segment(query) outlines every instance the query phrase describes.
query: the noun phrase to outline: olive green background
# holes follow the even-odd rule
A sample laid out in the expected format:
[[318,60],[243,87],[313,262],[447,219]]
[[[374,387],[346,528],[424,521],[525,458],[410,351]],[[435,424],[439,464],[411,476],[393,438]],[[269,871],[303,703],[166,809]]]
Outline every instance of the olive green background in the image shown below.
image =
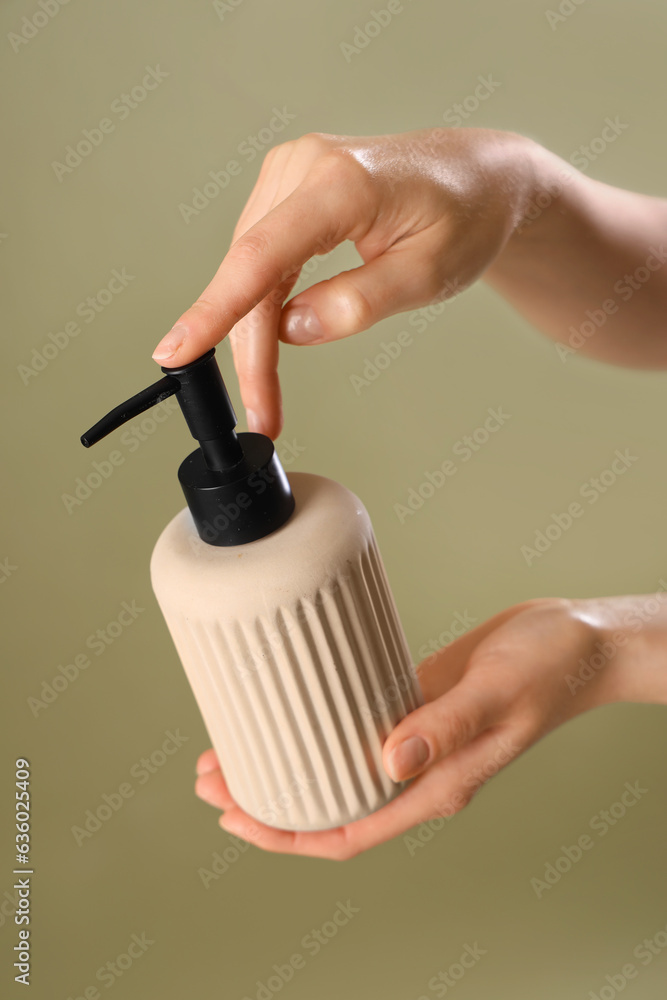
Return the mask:
[[[665,713],[661,707],[619,706],[590,713],[547,737],[484,787],[469,807],[410,849],[401,837],[345,864],[232,849],[228,870],[204,887],[201,874],[230,843],[211,808],[193,796],[194,765],[208,738],[149,586],[151,548],[164,525],[183,504],[175,470],[192,443],[178,414],[148,428],[134,452],[115,435],[86,453],[77,438],[101,414],[160,375],[149,356],[156,342],[204,287],[223,256],[263,158],[259,155],[188,225],[179,210],[248,136],[267,128],[277,106],[295,115],[275,143],[312,131],[371,135],[436,125],[489,74],[500,86],[464,123],[523,132],[568,158],[617,115],[628,127],[589,167],[590,175],[633,190],[664,194],[664,44],[667,10],[651,0],[586,0],[552,28],[542,2],[408,0],[381,33],[347,61],[340,46],[371,18],[372,3],[243,0],[220,15],[211,3],[70,1],[15,53],[8,37],[40,9],[35,3],[4,0],[1,11],[3,123],[0,247],[3,293],[3,504],[0,557],[16,568],[0,586],[3,656],[1,899],[0,989],[13,997],[11,892],[14,759],[27,756],[33,771],[33,997],[66,1000],[94,985],[114,998],[255,998],[266,981],[347,898],[360,912],[278,992],[285,999],[350,997],[413,1000],[437,996],[428,981],[457,961],[466,943],[487,952],[454,988],[456,998],[587,998],[631,960],[641,969],[623,996],[651,1000],[664,997],[667,954],[642,967],[631,952],[667,926]],[[572,356],[568,360],[482,283],[453,300],[420,336],[404,313],[359,336],[317,349],[281,348],[287,441],[304,450],[287,466],[337,478],[359,494],[371,514],[413,655],[446,630],[458,612],[480,621],[511,603],[539,595],[575,596],[653,592],[667,575],[665,375],[617,370]],[[639,459],[531,568],[519,551],[626,447]],[[403,525],[393,508],[499,405],[512,419]],[[635,780],[649,792],[540,900],[530,884]],[[77,314],[77,306],[124,267],[133,280],[26,384],[20,373]],[[79,847],[71,829],[129,779],[136,793]],[[52,165],[106,116],[115,130],[59,182]],[[123,121],[109,107],[156,64],[169,75]],[[413,341],[373,382],[356,390],[352,378],[405,328]],[[133,932],[155,942],[109,988],[95,978],[98,969],[125,951]],[[62,499],[115,449],[124,462],[69,514]],[[65,665],[87,650],[92,664],[36,716],[30,706]],[[145,610],[97,657],[85,643],[133,600]],[[129,772],[177,729],[188,741],[142,784]],[[299,288],[359,261],[347,245],[318,263]],[[227,344],[218,354],[243,426],[242,408]]]

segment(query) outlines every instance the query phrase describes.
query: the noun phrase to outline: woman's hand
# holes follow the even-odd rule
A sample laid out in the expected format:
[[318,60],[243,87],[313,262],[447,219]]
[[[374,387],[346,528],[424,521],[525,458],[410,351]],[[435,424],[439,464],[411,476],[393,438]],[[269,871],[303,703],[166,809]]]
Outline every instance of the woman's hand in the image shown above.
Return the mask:
[[[476,129],[432,128],[395,135],[356,137],[311,133],[272,148],[263,161],[259,177],[235,229],[232,245],[213,279],[158,346],[153,356],[161,365],[173,367],[193,361],[229,333],[249,428],[277,438],[282,425],[281,397],[277,372],[279,340],[292,344],[321,344],[363,331],[385,317],[449,297],[471,284],[492,262],[521,221],[533,187],[532,141],[511,133]],[[323,255],[345,240],[353,241],[364,263],[299,293],[283,308],[304,264],[315,255]]]
[[213,750],[206,751],[199,759],[196,794],[224,812],[219,824],[226,830],[266,850],[344,860],[401,834],[423,821],[460,812],[488,779],[558,725],[591,708],[616,701],[653,701],[667,703],[667,602],[662,594],[593,600],[537,599],[505,610],[423,661],[418,672],[426,703],[403,719],[390,735],[383,748],[384,767],[394,780],[416,777],[404,792],[376,813],[346,826],[319,832],[286,832],[264,825],[243,812],[231,798]]

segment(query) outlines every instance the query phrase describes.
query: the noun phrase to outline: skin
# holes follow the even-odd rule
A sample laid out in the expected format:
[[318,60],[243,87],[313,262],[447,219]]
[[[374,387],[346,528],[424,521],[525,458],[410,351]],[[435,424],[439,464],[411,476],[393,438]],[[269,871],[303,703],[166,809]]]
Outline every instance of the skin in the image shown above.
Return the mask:
[[[392,778],[416,777],[404,792],[382,809],[359,821],[327,831],[293,832],[278,830],[258,822],[242,810],[230,796],[213,749],[202,754],[197,765],[196,795],[224,812],[219,821],[224,829],[268,851],[345,860],[403,833],[421,822],[461,811],[490,777],[556,727],[590,709],[617,702],[649,702],[667,704],[667,674],[664,658],[667,635],[667,597],[661,594],[585,600],[537,599],[506,609],[423,661],[417,669],[426,704],[400,721],[383,746],[383,763]],[[424,741],[428,755],[422,764],[410,767],[401,750],[392,758],[401,743],[416,737]]]
[[[388,316],[448,298],[482,277],[534,325],[560,344],[571,346],[572,327],[579,328],[590,312],[612,302],[601,329],[575,347],[582,354],[611,363],[646,369],[667,368],[667,266],[660,260],[667,231],[667,200],[616,189],[589,178],[535,142],[515,134],[488,130],[433,128],[396,135],[354,137],[312,133],[273,148],[264,159],[257,182],[237,224],[230,249],[210,283],[156,349],[154,359],[173,368],[195,359],[229,334],[249,428],[277,437],[283,424],[278,368],[279,342],[303,345],[324,343],[361,332]],[[417,669],[426,703],[399,723],[383,747],[383,765],[394,780],[415,777],[404,793],[370,817],[330,831],[297,834],[268,827],[245,814],[231,798],[213,750],[199,757],[196,794],[224,812],[219,824],[225,829],[265,849],[342,860],[396,836],[421,822],[463,809],[487,779],[559,725],[590,709],[620,701],[667,703],[667,599],[659,594],[585,600],[539,599],[508,608],[425,660]],[[353,241],[363,262],[288,299],[305,262],[347,240]],[[620,281],[632,293],[622,297],[615,286]]]

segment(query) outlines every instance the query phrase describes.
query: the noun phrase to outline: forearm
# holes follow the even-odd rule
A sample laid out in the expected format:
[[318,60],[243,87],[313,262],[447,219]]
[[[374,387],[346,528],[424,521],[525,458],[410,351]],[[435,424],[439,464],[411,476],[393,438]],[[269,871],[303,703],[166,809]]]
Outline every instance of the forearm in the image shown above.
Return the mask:
[[[504,296],[528,320],[559,343],[584,355],[628,367],[667,368],[667,200],[621,190],[586,177],[554,154],[527,140],[526,153],[532,169],[533,191],[524,210],[524,218],[484,276],[488,283]],[[568,350],[561,350],[562,358],[569,358]]]
[[573,694],[583,694],[586,687],[597,689],[595,700],[602,704],[625,701],[667,704],[667,594],[660,592],[654,594],[588,599],[573,602],[576,617],[590,625],[595,631],[596,640],[589,656],[580,660],[569,677],[568,683]]

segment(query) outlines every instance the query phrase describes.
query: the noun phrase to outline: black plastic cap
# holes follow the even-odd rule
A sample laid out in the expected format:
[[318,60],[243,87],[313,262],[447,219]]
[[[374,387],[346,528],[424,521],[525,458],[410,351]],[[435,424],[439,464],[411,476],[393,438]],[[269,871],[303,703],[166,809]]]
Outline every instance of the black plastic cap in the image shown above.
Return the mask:
[[171,395],[175,395],[193,437],[198,441],[199,447],[184,460],[179,469],[179,479],[200,538],[209,544],[217,546],[232,546],[255,541],[280,528],[292,514],[295,504],[289,483],[269,437],[254,433],[235,433],[236,417],[212,349],[194,361],[179,368],[161,367],[166,376],[111,411],[81,437],[82,445],[89,447],[130,419]]
[[201,450],[196,450],[183,461],[178,472],[179,480],[200,538],[209,544],[217,546],[232,546],[251,542],[270,534],[282,526],[294,511],[295,503],[288,480],[270,439],[264,435],[253,433],[242,433],[237,436],[244,455],[241,462],[225,472],[213,471],[207,468]]

